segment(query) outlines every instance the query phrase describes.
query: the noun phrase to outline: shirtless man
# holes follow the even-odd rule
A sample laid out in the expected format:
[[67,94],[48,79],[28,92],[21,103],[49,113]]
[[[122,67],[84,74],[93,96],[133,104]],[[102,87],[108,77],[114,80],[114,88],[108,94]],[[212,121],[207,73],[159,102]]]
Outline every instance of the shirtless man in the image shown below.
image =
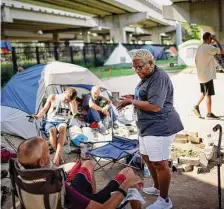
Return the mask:
[[[117,208],[123,199],[127,192],[128,188],[136,186],[141,183],[141,179],[137,176],[136,176],[131,168],[126,168],[119,172],[117,176],[106,185],[104,189],[95,194],[96,188],[94,173],[94,164],[89,160],[83,163],[80,169],[76,175],[70,186],[65,182],[66,194],[66,200],[68,200],[72,206],[72,208],[81,209],[113,209]],[[17,155],[20,169],[50,168],[51,168],[50,157],[48,149],[48,145],[45,140],[39,137],[35,137],[28,140],[24,141],[19,145]],[[141,204],[137,201],[129,201],[133,209],[141,209]]]

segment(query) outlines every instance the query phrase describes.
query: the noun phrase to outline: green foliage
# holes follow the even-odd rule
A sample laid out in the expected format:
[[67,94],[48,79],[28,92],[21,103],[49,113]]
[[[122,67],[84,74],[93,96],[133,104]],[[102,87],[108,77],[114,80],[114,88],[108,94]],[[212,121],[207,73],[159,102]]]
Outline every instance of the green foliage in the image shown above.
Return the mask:
[[198,25],[186,23],[183,23],[181,24],[182,28],[182,36],[183,42],[187,41],[191,39],[201,40],[200,39],[200,27]]
[[157,65],[161,65],[166,64],[172,62],[177,62],[177,58],[179,57],[175,56],[177,57],[170,57],[166,60],[157,60],[156,63]]

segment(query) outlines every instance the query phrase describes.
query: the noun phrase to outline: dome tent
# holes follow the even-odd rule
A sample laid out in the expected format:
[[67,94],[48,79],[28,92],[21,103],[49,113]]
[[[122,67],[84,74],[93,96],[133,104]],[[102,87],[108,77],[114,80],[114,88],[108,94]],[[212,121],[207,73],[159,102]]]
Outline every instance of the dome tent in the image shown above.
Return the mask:
[[113,51],[110,56],[105,63],[104,66],[117,67],[131,67],[132,61],[132,60],[129,54],[127,49],[120,43],[118,45]]
[[198,46],[203,43],[199,40],[189,40],[183,43],[178,46],[178,65],[184,65],[191,66],[195,66],[195,57],[197,50]]
[[63,89],[62,86],[73,86],[77,91],[79,96],[83,93],[90,92],[92,85],[97,85],[104,87],[103,83],[92,73],[86,68],[71,64],[60,62],[55,61],[46,64],[42,64],[34,66],[28,69],[21,73],[14,75],[11,79],[1,91],[1,131],[10,134],[19,136],[26,139],[37,135],[37,131],[35,125],[32,123],[28,122],[27,115],[34,114],[38,112],[43,102],[43,98],[47,95],[54,93],[62,93]]
[[144,45],[141,49],[145,49],[147,50],[154,56],[155,60],[166,60],[167,58],[166,54],[163,47],[159,46],[148,45]]

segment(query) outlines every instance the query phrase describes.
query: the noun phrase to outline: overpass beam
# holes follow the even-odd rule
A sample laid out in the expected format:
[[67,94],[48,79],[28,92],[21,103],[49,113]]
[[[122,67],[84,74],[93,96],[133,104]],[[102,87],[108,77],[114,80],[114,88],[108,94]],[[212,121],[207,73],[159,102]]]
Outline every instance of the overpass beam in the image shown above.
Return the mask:
[[219,37],[221,42],[224,43],[224,10],[224,1],[222,0],[218,0],[220,1],[195,1],[191,2],[187,1],[178,2],[168,6],[163,6],[163,17],[170,20],[174,20],[182,22],[188,22],[197,24],[203,26],[208,26],[213,27],[215,32],[216,32],[217,37]]
[[57,33],[53,33],[53,42],[59,42],[59,34]]
[[175,26],[161,26],[159,27],[153,27],[151,30],[151,40],[153,43],[154,44],[162,44],[161,34],[164,33],[162,34],[167,33],[173,33],[175,30],[176,29]]
[[152,33],[151,38],[152,43],[155,44],[161,44],[161,38],[160,33]]
[[147,19],[147,13],[137,13],[133,14],[126,14],[109,16],[101,18],[98,19],[98,24],[101,28],[102,27],[110,28],[110,39],[114,42],[119,43],[117,42],[125,43],[127,42],[126,33],[125,27],[137,22],[143,21],[143,20]]
[[2,22],[8,22],[12,23],[13,21],[13,19],[10,12],[10,8],[8,7],[4,7],[4,5],[1,9],[1,18]]
[[85,29],[82,33],[84,43],[90,43],[90,41],[91,41],[89,32],[86,30]]
[[116,28],[111,28],[110,31],[110,40],[111,40],[115,43],[126,43],[127,41],[126,36],[126,32],[124,27],[122,28],[114,27]]

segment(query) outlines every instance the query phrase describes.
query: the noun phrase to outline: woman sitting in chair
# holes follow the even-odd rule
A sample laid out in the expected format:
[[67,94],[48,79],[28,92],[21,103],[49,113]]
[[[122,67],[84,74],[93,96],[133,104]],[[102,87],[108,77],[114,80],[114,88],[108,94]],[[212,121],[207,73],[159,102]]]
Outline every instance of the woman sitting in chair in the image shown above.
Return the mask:
[[[45,131],[49,134],[49,139],[52,147],[56,153],[53,161],[56,166],[57,166],[62,163],[63,163],[62,156],[62,152],[64,144],[66,140],[66,130],[67,126],[66,122],[70,114],[70,113],[75,114],[78,112],[77,107],[76,101],[75,101],[77,94],[76,90],[73,88],[68,88],[61,94],[53,94],[49,96],[44,106],[40,111],[35,117],[37,119],[41,119],[39,118],[43,117],[47,112],[46,123],[44,126]],[[57,137],[58,134],[58,139]]]

